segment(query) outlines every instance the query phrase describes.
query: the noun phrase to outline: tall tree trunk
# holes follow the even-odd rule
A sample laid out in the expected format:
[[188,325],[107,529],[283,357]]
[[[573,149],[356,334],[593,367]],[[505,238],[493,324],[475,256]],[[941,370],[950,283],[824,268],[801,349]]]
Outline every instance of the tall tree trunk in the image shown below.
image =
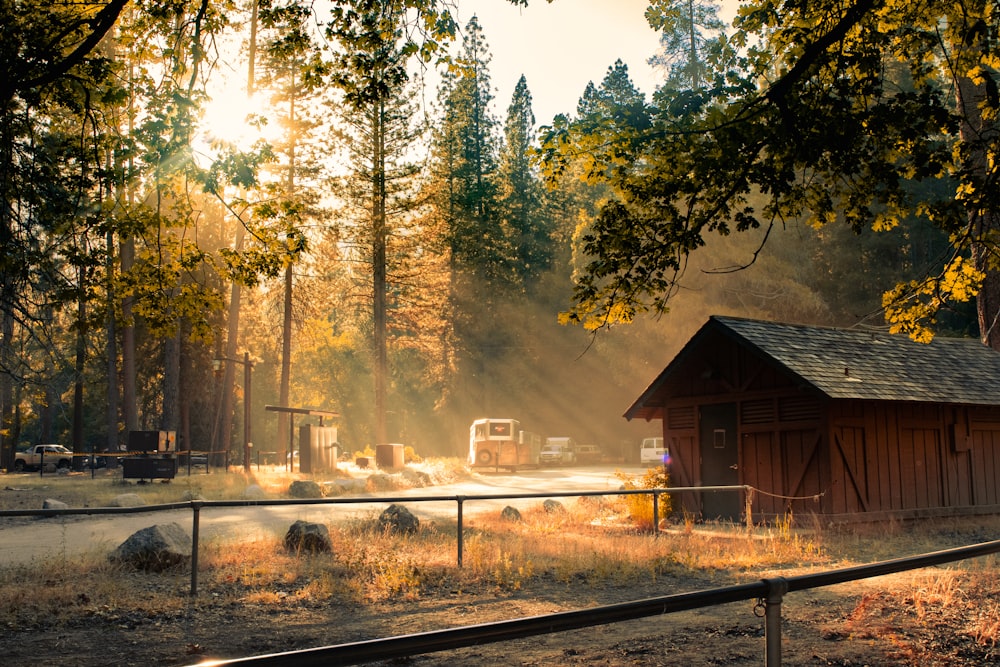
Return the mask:
[[114,272],[113,251],[115,246],[114,233],[110,230],[106,236],[107,309],[105,331],[106,338],[105,342],[106,370],[107,377],[106,386],[106,413],[105,417],[106,435],[104,450],[109,452],[118,450],[119,424],[119,407],[120,397],[118,379],[118,361],[117,328],[115,314],[115,294],[112,277]]
[[[126,439],[128,433],[138,429],[138,407],[136,383],[136,343],[133,316],[134,296],[126,295],[122,301],[122,380],[122,418]],[[130,272],[134,263],[135,253],[135,242],[131,235],[120,239],[120,264],[122,275]],[[130,56],[129,65],[129,79],[128,136],[133,136],[135,123],[134,61]],[[135,182],[130,177],[125,184],[129,212],[134,211],[135,203]],[[135,174],[134,158],[130,155],[128,159],[128,174]],[[111,456],[109,463],[116,467],[118,459]],[[123,449],[124,442],[118,439],[117,448]]]
[[[191,345],[185,342],[189,336],[184,335],[179,342],[179,381],[178,429],[174,445],[177,451],[187,451],[193,449],[191,440],[190,407],[197,390],[194,384],[194,376],[191,349]],[[184,327],[185,333],[189,333],[189,327]]]
[[[284,276],[282,342],[281,366],[279,384],[279,405],[289,407],[290,395],[290,378],[291,356],[293,276],[293,266],[290,252]],[[297,133],[295,127],[296,119],[295,74],[294,70],[290,74],[292,78],[290,88],[292,92],[289,101],[289,161],[287,179],[287,195],[290,199],[295,196],[296,180],[296,141]],[[279,451],[289,451],[293,443],[287,442],[289,427],[290,414],[278,412],[278,435]]]
[[0,203],[0,461],[5,469],[9,469],[13,464],[17,441],[12,436],[14,409],[13,354],[14,306],[17,298],[16,273],[18,269],[14,247],[15,242],[13,210],[19,192],[15,175],[13,114],[5,106],[0,116]]
[[162,389],[162,408],[160,430],[177,432],[179,424],[180,356],[180,350],[181,328],[178,323],[174,334],[164,341],[164,359]]
[[[7,306],[0,310],[0,440],[2,444],[3,465],[8,471],[13,464],[17,441],[12,435],[14,428],[14,384],[12,372],[13,353],[12,349],[14,325],[13,314]],[[4,301],[6,305],[8,296],[4,294]],[[5,293],[6,284],[0,288]]]
[[[134,298],[130,295],[122,299],[122,311],[124,324],[122,328],[122,413],[125,431],[129,432],[138,430],[138,410],[136,374],[136,342],[133,310]],[[129,272],[134,262],[135,245],[132,238],[123,239],[122,246],[121,268],[123,273]]]
[[[984,208],[969,211],[969,228],[972,234],[971,257],[973,265],[986,276],[977,297],[977,313],[981,339],[984,344],[1000,352],[1000,273],[1000,259],[989,237],[1000,230],[1000,212]],[[1000,130],[995,120],[983,116],[981,105],[986,99],[986,84],[977,85],[968,77],[960,76],[956,87],[957,103],[962,112],[961,141],[971,148],[967,166],[975,174],[978,188],[993,187],[988,176],[990,147],[995,145]]]
[[374,355],[375,359],[374,377],[375,385],[375,444],[383,444],[387,442],[386,413],[387,409],[387,378],[388,372],[387,353],[386,290],[387,277],[386,272],[386,227],[385,134],[386,130],[384,102],[379,102],[374,106],[373,117],[373,137],[374,141],[373,170],[374,185],[372,206],[373,236]]
[[75,453],[82,453],[84,449],[84,380],[86,357],[86,302],[84,296],[84,272],[81,267],[78,272],[80,295],[78,299],[78,316],[79,322],[76,333],[76,347],[74,381],[74,395],[72,429],[72,448]]
[[[234,282],[231,287],[231,291],[228,316],[228,328],[225,352],[221,367],[223,371],[222,391],[221,392],[222,400],[219,423],[220,429],[218,441],[219,445],[218,452],[222,452],[220,458],[224,458],[224,464],[228,465],[231,451],[235,384],[235,364],[232,360],[236,359],[237,352],[240,315],[240,309],[242,289],[238,283]],[[244,226],[239,225],[234,245],[237,252],[242,248],[245,232]]]

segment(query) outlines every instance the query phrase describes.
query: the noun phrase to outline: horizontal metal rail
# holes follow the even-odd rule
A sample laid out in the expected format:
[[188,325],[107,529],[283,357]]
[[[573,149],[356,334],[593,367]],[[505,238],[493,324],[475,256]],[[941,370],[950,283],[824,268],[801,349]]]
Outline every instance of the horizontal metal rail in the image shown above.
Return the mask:
[[837,570],[783,578],[771,578],[752,583],[551,614],[309,649],[235,659],[200,662],[197,667],[293,667],[351,665],[513,640],[747,600],[764,599],[766,606],[765,629],[765,664],[769,667],[781,667],[780,607],[785,593],[816,588],[1000,553],[1000,540],[990,542]]
[[458,567],[463,567],[464,543],[464,506],[467,501],[597,496],[652,495],[654,512],[653,531],[658,535],[659,495],[687,492],[724,491],[741,491],[747,494],[753,487],[738,485],[733,486],[675,487],[670,488],[586,491],[564,491],[455,495],[397,496],[364,495],[332,498],[276,499],[196,500],[174,503],[129,507],[57,508],[10,510],[0,510],[0,518],[25,516],[52,517],[64,515],[96,515],[149,513],[190,508],[192,512],[192,547],[190,593],[192,597],[197,595],[200,530],[200,517],[202,509],[237,507],[367,504],[372,502],[389,503],[453,502],[457,505],[456,558]]
[[[758,598],[765,603],[766,666],[780,667],[780,611],[783,597],[789,593],[1000,553],[999,540],[980,544],[819,573],[782,578],[772,578],[753,583],[553,614],[269,655],[199,663],[203,667],[209,665],[347,665],[511,640]],[[467,501],[598,496],[652,495],[655,507],[659,495],[689,492],[741,491],[747,493],[754,489],[749,486],[678,487],[673,488],[587,491],[556,491],[537,493],[407,496],[381,496],[371,495],[331,498],[236,500],[198,500],[145,506],[0,510],[0,517],[133,514],[189,509],[193,512],[191,595],[197,595],[197,584],[200,514],[203,508],[316,505],[343,505],[379,502],[386,503],[457,502],[458,566],[462,565],[463,507]]]
[[360,504],[377,502],[392,503],[419,502],[448,502],[487,500],[626,495],[674,494],[685,492],[726,491],[749,491],[753,487],[742,485],[730,486],[678,487],[651,489],[630,489],[587,491],[581,490],[565,491],[455,495],[401,496],[364,495],[329,498],[204,500],[197,500],[133,507],[48,508],[40,509],[0,510],[0,518],[30,516],[48,517],[67,515],[132,514],[199,507],[204,508],[231,507]]

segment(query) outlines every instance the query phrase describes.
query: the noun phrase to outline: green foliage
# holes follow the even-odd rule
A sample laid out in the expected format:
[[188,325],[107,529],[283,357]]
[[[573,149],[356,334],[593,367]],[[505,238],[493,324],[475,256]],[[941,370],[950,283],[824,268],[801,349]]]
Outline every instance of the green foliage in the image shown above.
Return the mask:
[[370,444],[366,444],[364,448],[353,452],[353,458],[363,458],[365,457],[373,459],[375,456],[375,452],[372,448]]
[[713,71],[713,61],[727,54],[729,49],[724,31],[725,25],[718,16],[719,6],[714,2],[703,0],[653,0],[646,11],[646,18],[650,26],[661,33],[659,51],[651,60],[651,64],[666,69],[668,76],[665,87],[682,90],[692,90],[700,88]]
[[542,187],[532,161],[535,121],[531,106],[532,98],[523,74],[515,87],[504,125],[504,139],[501,146],[498,169],[499,191],[499,206],[502,218],[501,225],[511,240],[512,251],[517,259],[513,264],[514,281],[530,292],[545,271],[550,268],[553,256],[551,221],[542,201]]
[[[874,2],[843,6],[830,2],[780,6],[765,0],[742,5],[732,43],[745,47],[745,57],[719,59],[701,87],[688,90],[660,89],[653,104],[615,115],[616,124],[581,113],[577,119],[558,122],[542,136],[542,154],[551,180],[581,161],[588,178],[608,185],[613,193],[581,239],[588,263],[565,319],[593,328],[630,321],[641,311],[665,312],[682,279],[689,255],[705,245],[708,235],[776,228],[801,218],[818,227],[842,223],[854,230],[889,230],[908,218],[927,220],[951,239],[952,248],[942,265],[970,255],[979,274],[996,270],[997,189],[983,186],[993,180],[998,164],[986,156],[995,153],[997,96],[992,94],[998,57],[994,44],[982,37],[996,18],[981,5],[940,1],[917,7],[898,1],[876,10]],[[954,272],[942,270],[926,289],[920,281],[886,296],[892,328],[924,336],[936,313],[976,291],[975,281],[953,281]],[[950,182],[953,188],[915,187]],[[956,108],[954,93],[966,100]]]

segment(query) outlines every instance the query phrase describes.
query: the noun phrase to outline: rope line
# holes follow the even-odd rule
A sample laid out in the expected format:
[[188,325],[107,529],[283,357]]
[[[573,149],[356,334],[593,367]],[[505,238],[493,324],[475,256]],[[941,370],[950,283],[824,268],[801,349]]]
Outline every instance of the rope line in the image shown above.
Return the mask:
[[808,500],[812,500],[818,503],[821,497],[825,496],[826,491],[820,492],[820,493],[808,496],[790,496],[772,493],[758,489],[755,487],[750,486],[749,489],[754,492],[767,496],[778,499],[794,501],[801,500],[803,501]]

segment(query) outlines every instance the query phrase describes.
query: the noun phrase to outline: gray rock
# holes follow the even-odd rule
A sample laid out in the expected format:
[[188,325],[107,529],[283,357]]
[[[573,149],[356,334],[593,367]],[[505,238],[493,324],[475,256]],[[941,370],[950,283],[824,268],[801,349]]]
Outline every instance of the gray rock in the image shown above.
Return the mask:
[[142,529],[131,536],[109,555],[109,559],[113,562],[129,565],[137,569],[152,572],[159,572],[190,562],[193,543],[185,531],[176,523],[156,525]]
[[44,509],[68,509],[69,505],[62,501],[55,499],[44,499],[42,507]]
[[114,507],[136,507],[146,505],[145,500],[140,495],[133,493],[119,494],[110,502],[109,506]]
[[547,513],[565,512],[565,508],[563,504],[558,501],[552,499],[548,499],[543,502],[543,508]]
[[399,486],[393,481],[394,477],[388,474],[379,472],[371,474],[367,480],[366,487],[373,491],[386,491],[395,489]]
[[419,529],[419,519],[403,506],[396,504],[392,504],[381,514],[378,520],[378,527],[381,531],[392,534],[413,534]]
[[310,480],[296,480],[291,483],[288,493],[291,498],[323,498],[322,489],[317,482]]
[[330,481],[324,482],[323,488],[325,495],[330,496],[335,496],[349,493],[365,491],[366,481],[350,478],[338,478]]
[[252,484],[245,489],[243,494],[243,498],[249,500],[261,500],[266,498],[266,493],[263,488],[256,484]]
[[400,472],[400,476],[404,479],[407,484],[415,488],[421,488],[433,485],[430,475],[422,471],[405,468]]
[[323,524],[298,520],[289,527],[284,538],[284,545],[287,550],[297,553],[327,553],[332,551],[332,543],[327,526]]
[[501,513],[501,519],[512,522],[520,522],[522,519],[521,513],[515,508],[511,506],[506,506]]

